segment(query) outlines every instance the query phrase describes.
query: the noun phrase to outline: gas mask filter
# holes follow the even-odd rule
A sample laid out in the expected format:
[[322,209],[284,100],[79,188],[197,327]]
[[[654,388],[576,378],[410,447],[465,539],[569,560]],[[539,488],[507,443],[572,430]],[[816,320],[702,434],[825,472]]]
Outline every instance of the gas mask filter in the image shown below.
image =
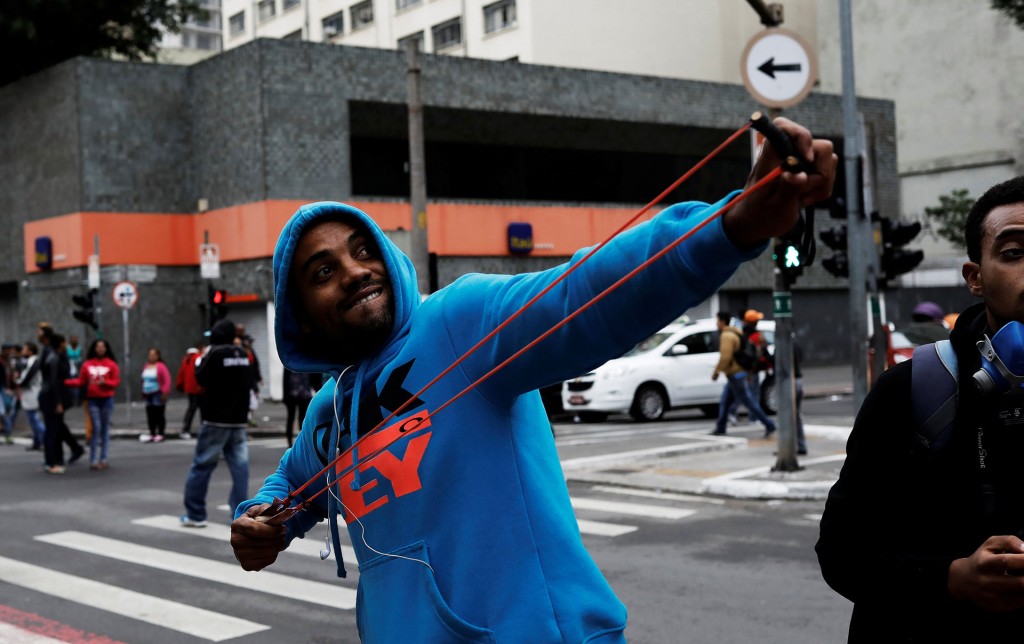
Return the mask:
[[982,367],[973,375],[973,379],[982,395],[997,394],[1024,395],[1024,375],[1016,375],[1024,373],[1024,325],[1016,321],[1007,322],[991,339],[987,334],[976,344],[982,356]]

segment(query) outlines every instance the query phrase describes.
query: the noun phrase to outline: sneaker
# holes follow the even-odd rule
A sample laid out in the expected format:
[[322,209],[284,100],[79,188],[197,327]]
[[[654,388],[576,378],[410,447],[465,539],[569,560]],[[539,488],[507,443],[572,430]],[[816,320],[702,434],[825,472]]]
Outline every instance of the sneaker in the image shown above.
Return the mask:
[[104,470],[108,469],[109,465],[106,461],[101,461],[98,465],[98,469],[100,470]]
[[49,474],[59,475],[65,473],[66,469],[63,465],[55,465],[53,466],[47,467],[45,471]]
[[164,441],[164,436],[162,435],[156,435],[151,438],[152,442],[156,443],[160,443]]
[[768,438],[772,436],[776,431],[777,427],[767,427],[764,436],[764,438]]
[[179,433],[179,438],[183,440],[187,440],[192,438],[192,436],[190,432],[186,431],[183,431]]
[[147,443],[151,441],[153,437],[151,435],[147,434],[143,434],[139,436],[139,441],[143,443]]
[[713,431],[709,432],[709,435],[716,435],[720,436],[722,435],[726,435],[726,431]]
[[739,419],[736,414],[731,414],[729,415],[728,416],[728,421],[729,425],[733,426],[737,426],[739,423]]
[[206,527],[207,523],[205,520],[196,520],[192,519],[186,515],[181,515],[179,518],[180,525],[183,527],[196,528],[201,528]]
[[95,471],[97,471],[101,469],[99,463],[91,463],[89,467],[90,467],[90,470]]

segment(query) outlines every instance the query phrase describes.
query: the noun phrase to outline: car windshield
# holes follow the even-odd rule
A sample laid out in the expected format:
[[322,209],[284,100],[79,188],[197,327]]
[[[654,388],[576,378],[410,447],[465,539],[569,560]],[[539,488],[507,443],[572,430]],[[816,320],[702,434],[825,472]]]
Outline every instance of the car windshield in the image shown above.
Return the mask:
[[671,334],[663,332],[659,332],[651,336],[638,344],[632,349],[626,353],[625,353],[623,357],[633,356],[645,353],[655,349],[663,343]]

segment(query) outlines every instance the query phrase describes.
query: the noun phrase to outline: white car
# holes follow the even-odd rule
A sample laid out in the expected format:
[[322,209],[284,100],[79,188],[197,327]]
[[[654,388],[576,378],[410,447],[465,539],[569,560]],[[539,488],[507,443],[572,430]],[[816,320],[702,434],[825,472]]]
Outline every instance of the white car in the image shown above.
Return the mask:
[[[601,421],[612,413],[628,413],[637,421],[659,420],[670,408],[697,407],[707,416],[717,416],[720,397],[725,383],[723,378],[713,381],[711,377],[719,358],[719,335],[715,318],[670,324],[619,358],[611,360],[591,372],[562,383],[562,403],[566,412],[575,414],[585,421]],[[770,414],[776,410],[773,378],[764,378],[761,387],[761,406]],[[756,328],[764,334],[770,354],[774,348],[774,321],[761,320]]]

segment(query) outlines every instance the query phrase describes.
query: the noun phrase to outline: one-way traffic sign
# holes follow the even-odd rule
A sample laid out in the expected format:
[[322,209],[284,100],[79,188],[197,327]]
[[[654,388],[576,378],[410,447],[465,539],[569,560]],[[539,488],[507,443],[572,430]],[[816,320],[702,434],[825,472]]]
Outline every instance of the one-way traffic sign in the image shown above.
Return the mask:
[[748,43],[743,54],[741,68],[744,84],[753,97],[762,105],[779,108],[792,106],[805,98],[817,78],[817,66],[815,58],[807,44],[796,34],[783,29],[771,28],[760,33]]

